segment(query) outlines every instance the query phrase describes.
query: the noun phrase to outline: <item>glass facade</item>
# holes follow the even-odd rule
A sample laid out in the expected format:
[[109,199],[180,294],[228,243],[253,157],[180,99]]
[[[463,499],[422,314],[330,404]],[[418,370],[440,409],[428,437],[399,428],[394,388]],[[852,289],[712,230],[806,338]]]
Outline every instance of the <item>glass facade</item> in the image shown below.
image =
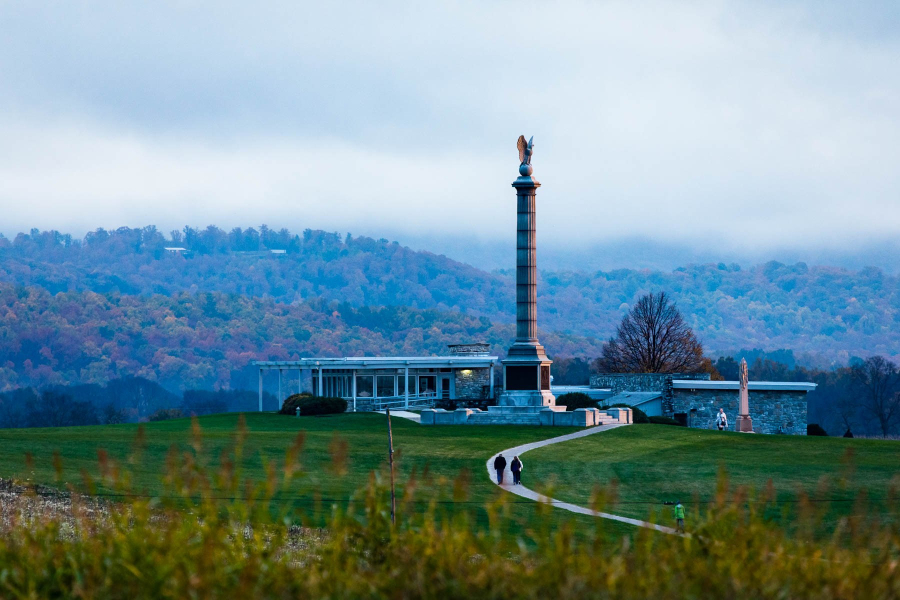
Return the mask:
[[396,381],[398,377],[395,375],[376,375],[377,385],[377,397],[383,398],[386,397],[392,397],[396,395],[395,389],[396,387]]
[[[328,358],[324,359],[312,358],[293,361],[254,361],[260,367],[260,411],[263,406],[263,370],[277,370],[278,390],[282,401],[296,390],[317,396],[345,398],[349,401],[355,397],[364,401],[353,403],[353,410],[371,410],[404,405],[404,398],[409,400],[409,408],[431,405],[433,400],[439,398],[479,397],[488,395],[488,368],[492,371],[498,366],[495,357],[486,357],[483,362],[478,358],[463,360],[452,357],[418,357],[391,359],[384,357],[346,357],[342,359]],[[284,389],[285,372],[297,374],[288,375],[288,388]],[[473,378],[473,368],[484,371]]]
[[418,394],[421,396],[435,395],[437,389],[436,386],[436,377],[433,375],[418,375]]
[[[455,374],[452,369],[409,369],[409,379],[406,379],[404,369],[374,369],[365,371],[360,370],[356,371],[356,395],[360,398],[375,398],[404,397],[408,386],[410,397],[440,397],[449,398],[454,387]],[[324,370],[321,379],[321,393],[319,389],[319,373],[315,369],[312,373],[312,390],[314,395],[334,396],[348,398],[353,397],[353,370]]]
[[357,397],[373,397],[374,388],[373,384],[375,378],[371,375],[356,375],[357,387],[356,393]]

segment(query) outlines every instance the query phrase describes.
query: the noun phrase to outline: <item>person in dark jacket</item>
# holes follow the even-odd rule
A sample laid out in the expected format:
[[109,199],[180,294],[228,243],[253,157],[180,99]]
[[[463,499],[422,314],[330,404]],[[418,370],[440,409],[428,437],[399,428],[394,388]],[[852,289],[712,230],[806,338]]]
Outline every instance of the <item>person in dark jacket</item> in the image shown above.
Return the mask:
[[495,459],[493,466],[497,473],[497,483],[502,485],[504,471],[508,463],[501,453]]
[[515,455],[510,465],[510,468],[513,475],[514,480],[514,484],[517,485],[521,483],[521,472],[523,468],[523,462]]

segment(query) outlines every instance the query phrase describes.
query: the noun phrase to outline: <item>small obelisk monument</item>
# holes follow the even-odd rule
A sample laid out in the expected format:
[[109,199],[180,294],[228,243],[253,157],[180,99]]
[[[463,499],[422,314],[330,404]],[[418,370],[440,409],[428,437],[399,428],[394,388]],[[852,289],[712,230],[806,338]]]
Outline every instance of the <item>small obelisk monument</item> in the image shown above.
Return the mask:
[[541,184],[532,177],[533,169],[531,162],[533,151],[533,138],[526,142],[524,136],[520,136],[517,144],[520,162],[519,177],[511,185],[516,189],[517,199],[516,304],[516,339],[503,361],[504,389],[498,401],[499,406],[517,407],[521,410],[534,411],[555,406],[555,398],[550,390],[550,361],[537,338],[536,297],[537,274],[536,263],[536,190]]
[[742,359],[740,367],[740,380],[739,413],[737,421],[737,430],[740,432],[753,432],[752,424],[752,420],[749,413],[748,370],[746,360]]

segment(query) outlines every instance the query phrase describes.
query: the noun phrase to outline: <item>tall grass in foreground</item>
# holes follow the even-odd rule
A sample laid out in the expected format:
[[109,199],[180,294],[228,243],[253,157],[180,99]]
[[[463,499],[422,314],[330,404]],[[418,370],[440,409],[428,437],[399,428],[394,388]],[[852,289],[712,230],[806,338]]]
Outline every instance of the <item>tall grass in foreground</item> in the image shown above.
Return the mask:
[[[207,463],[197,425],[191,447],[187,452],[171,451],[167,462],[164,493],[147,498],[129,485],[128,463],[119,465],[100,453],[101,482],[86,478],[84,492],[49,498],[63,509],[33,510],[42,497],[5,495],[0,521],[0,598],[17,598],[343,598],[900,598],[900,532],[895,524],[883,524],[858,516],[845,518],[829,541],[813,538],[822,508],[801,498],[797,525],[791,536],[762,517],[772,492],[749,499],[746,490],[731,490],[722,475],[715,498],[702,521],[693,524],[691,537],[677,537],[640,529],[633,537],[611,542],[603,534],[602,518],[590,532],[576,534],[573,523],[550,527],[550,519],[538,519],[539,526],[508,535],[516,508],[501,491],[487,506],[488,526],[476,526],[473,508],[466,511],[467,476],[423,487],[414,476],[399,491],[397,523],[391,524],[387,486],[382,473],[374,473],[348,506],[312,509],[328,511],[327,528],[312,530],[296,526],[311,515],[272,501],[301,472],[302,434],[286,452],[284,463],[266,465],[266,478],[256,482],[241,473],[243,428],[236,431],[234,443],[213,465]],[[118,501],[99,501],[88,495],[97,483],[119,495]],[[340,471],[346,453],[335,443],[333,468]],[[614,498],[596,494],[595,507],[611,509]],[[140,462],[140,438],[132,464]],[[863,496],[855,514],[865,515]],[[896,492],[891,490],[890,505],[896,507]],[[542,505],[542,515],[558,509]]]

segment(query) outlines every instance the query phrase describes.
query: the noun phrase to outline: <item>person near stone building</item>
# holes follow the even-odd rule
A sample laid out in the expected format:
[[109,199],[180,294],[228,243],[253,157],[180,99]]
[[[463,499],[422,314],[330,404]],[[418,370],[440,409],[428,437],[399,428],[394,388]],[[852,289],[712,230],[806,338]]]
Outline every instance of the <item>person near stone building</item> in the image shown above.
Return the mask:
[[507,463],[501,452],[495,459],[493,466],[497,473],[497,483],[503,485],[503,476]]
[[723,431],[728,426],[727,417],[725,413],[723,408],[720,408],[716,418],[716,424],[719,431]]
[[517,485],[521,483],[521,472],[523,469],[523,464],[518,456],[514,456],[510,466],[511,471],[513,475],[514,485]]

